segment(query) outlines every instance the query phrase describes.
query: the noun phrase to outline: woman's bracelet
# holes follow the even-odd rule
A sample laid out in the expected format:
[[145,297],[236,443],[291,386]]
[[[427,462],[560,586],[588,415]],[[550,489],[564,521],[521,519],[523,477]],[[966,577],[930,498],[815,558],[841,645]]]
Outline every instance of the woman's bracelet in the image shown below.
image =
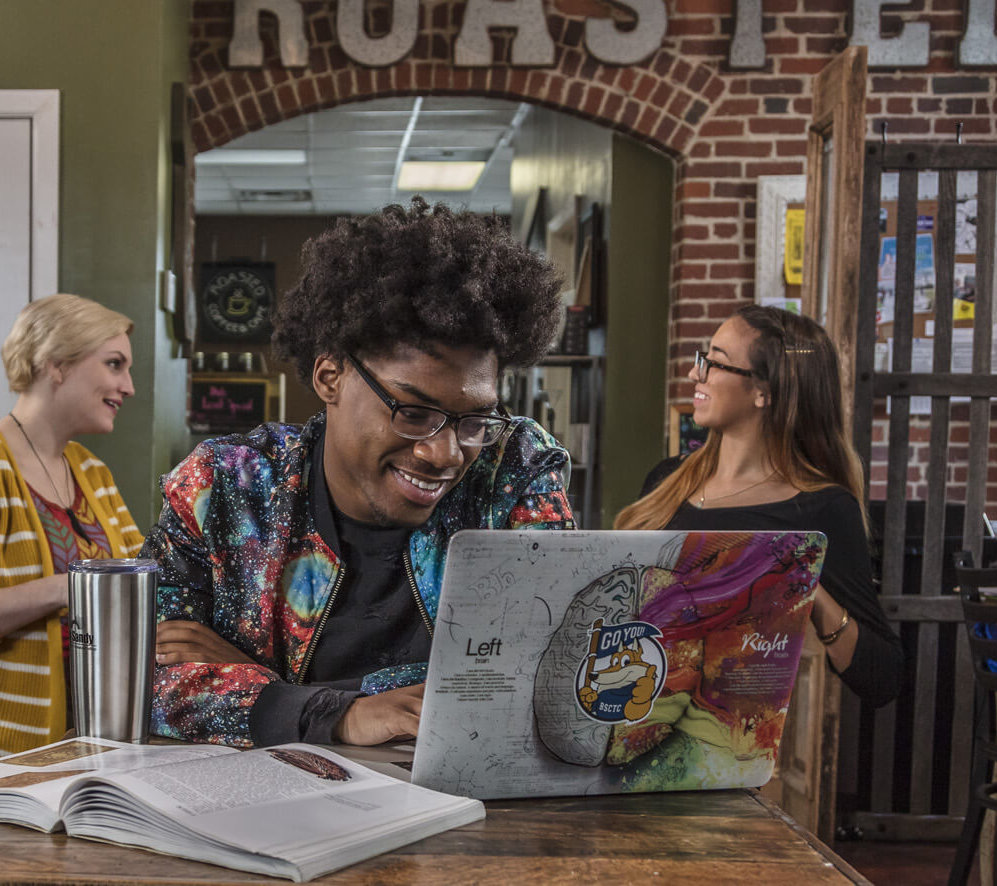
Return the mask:
[[841,621],[837,628],[833,631],[825,635],[818,634],[818,638],[823,645],[827,646],[831,645],[838,640],[849,623],[850,619],[847,610],[843,609]]

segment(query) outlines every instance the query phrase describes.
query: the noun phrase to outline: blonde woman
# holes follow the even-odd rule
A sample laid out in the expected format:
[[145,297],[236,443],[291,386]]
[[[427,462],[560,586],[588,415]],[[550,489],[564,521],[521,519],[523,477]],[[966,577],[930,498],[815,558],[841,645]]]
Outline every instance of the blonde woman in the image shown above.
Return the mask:
[[901,643],[887,622],[874,589],[865,525],[862,467],[845,434],[837,354],[825,331],[811,319],[774,308],[750,304],[718,327],[706,351],[699,351],[689,377],[695,383],[693,419],[710,431],[705,445],[684,459],[670,459],[658,465],[646,479],[642,498],[621,512],[615,524],[618,529],[738,530],[820,530],[828,537],[828,548],[811,618],[834,669],[853,691],[876,706],[884,704],[898,695],[905,663]]
[[68,725],[64,657],[69,644],[65,613],[68,593],[67,566],[74,559],[136,556],[143,541],[106,465],[72,438],[80,434],[111,433],[118,410],[134,392],[130,371],[132,322],[125,316],[77,295],[58,294],[31,303],[20,313],[1,350],[10,389],[19,396],[12,411],[0,418],[0,754],[19,751],[61,738]]

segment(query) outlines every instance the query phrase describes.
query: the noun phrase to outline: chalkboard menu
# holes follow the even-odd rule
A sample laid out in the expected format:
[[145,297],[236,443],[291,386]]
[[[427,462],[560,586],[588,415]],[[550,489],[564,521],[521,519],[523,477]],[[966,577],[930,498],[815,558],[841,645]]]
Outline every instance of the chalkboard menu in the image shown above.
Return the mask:
[[190,429],[196,433],[226,433],[250,430],[260,424],[269,421],[282,420],[284,387],[282,374],[272,376],[241,373],[220,373],[216,374],[194,374],[192,378],[189,419]]

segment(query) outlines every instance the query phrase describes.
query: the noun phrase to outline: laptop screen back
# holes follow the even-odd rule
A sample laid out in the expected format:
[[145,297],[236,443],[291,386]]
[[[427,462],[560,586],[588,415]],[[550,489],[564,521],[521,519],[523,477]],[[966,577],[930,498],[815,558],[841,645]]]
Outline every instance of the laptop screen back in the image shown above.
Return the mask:
[[771,777],[826,543],[817,532],[611,532],[461,531],[449,547],[413,770],[413,782],[436,789],[481,798],[761,786]]

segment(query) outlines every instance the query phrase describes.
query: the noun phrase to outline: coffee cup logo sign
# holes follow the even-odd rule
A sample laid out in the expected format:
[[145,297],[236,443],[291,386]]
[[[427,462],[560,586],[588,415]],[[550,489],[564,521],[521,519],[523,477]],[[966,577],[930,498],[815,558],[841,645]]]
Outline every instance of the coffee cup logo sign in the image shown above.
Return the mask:
[[[510,63],[516,66],[551,67],[555,65],[555,47],[546,24],[544,0],[466,0],[462,25],[453,46],[454,66],[490,66],[495,62],[489,29],[514,29]],[[607,65],[636,65],[653,55],[667,35],[668,21],[665,0],[616,0],[613,5],[623,10],[627,18],[624,31],[613,17],[587,17],[584,26],[584,47],[590,55]],[[343,52],[358,65],[378,67],[399,63],[413,50],[418,36],[419,0],[391,0],[390,32],[371,38],[364,25],[365,0],[340,0],[330,6],[330,17]],[[301,0],[234,0],[233,40],[229,44],[229,67],[262,67],[263,48],[259,33],[259,13],[266,11],[278,19],[281,63],[289,68],[308,66],[308,46]],[[881,36],[882,7],[907,6],[912,0],[853,0],[850,16],[851,26],[850,45],[867,45],[869,67],[925,67],[929,61],[930,24],[923,22],[906,22],[894,36]],[[957,53],[958,67],[997,65],[997,36],[995,32],[995,0],[966,0],[962,37]],[[764,68],[767,62],[762,30],[762,0],[739,0],[734,4],[732,37],[727,61],[732,70]]]
[[202,310],[207,332],[222,340],[264,341],[268,339],[271,330],[270,315],[272,300],[272,288],[266,277],[254,268],[230,266],[217,271],[207,278],[201,292]]

